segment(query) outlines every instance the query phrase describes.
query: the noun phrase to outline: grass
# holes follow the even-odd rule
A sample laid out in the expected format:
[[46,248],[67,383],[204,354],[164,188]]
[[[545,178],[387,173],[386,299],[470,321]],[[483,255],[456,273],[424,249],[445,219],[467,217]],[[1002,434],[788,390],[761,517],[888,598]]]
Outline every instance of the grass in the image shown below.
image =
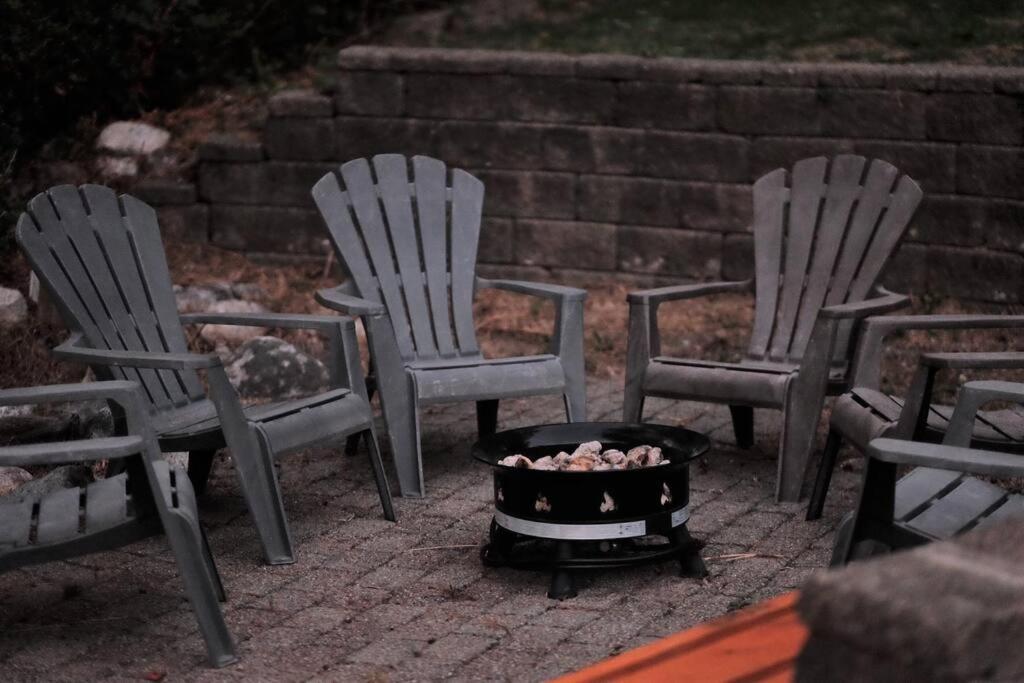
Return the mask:
[[[504,22],[483,18],[490,3],[466,3],[452,13],[448,28],[433,40],[441,46],[573,52],[608,52],[658,56],[811,61],[948,62],[1012,65],[1024,65],[1024,0],[818,0],[808,1],[706,0],[539,0],[526,12],[520,11]],[[393,41],[415,43],[423,39],[412,32]]]

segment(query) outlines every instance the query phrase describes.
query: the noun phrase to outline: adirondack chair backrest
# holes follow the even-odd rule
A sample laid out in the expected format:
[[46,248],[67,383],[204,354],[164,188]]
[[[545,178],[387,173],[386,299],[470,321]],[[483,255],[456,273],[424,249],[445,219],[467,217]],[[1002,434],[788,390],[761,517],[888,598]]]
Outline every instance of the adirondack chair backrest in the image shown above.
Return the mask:
[[450,184],[445,163],[429,157],[416,156],[409,160],[403,155],[389,154],[351,161],[320,179],[311,192],[329,230],[339,259],[345,264],[357,295],[385,306],[393,324],[400,352],[404,360],[480,355],[472,315],[476,261],[484,188],[480,181],[460,168],[451,171]]
[[[831,160],[821,157],[801,160],[794,165],[791,174],[781,168],[766,174],[753,185],[754,209],[756,300],[755,324],[748,352],[750,358],[793,362],[801,360],[819,311],[823,307],[867,299],[885,265],[906,230],[923,194],[917,183],[886,162],[853,155],[840,155]],[[838,339],[837,348],[846,349],[849,339]],[[850,326],[841,331],[848,337]]]
[[[187,345],[180,322],[155,212],[150,206],[129,195],[118,196],[109,188],[97,185],[60,185],[35,196],[19,219],[16,231],[17,241],[71,329],[82,333],[92,349],[167,352],[187,352]],[[183,405],[204,395],[196,373],[113,367],[103,372],[113,378],[139,381],[157,410]]]

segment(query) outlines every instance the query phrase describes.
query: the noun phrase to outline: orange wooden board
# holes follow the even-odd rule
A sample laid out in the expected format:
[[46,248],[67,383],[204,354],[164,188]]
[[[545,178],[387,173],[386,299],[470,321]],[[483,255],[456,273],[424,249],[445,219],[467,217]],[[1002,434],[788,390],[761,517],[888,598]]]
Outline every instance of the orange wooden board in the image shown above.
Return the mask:
[[779,682],[792,681],[795,661],[809,633],[794,609],[799,593],[793,592],[736,613],[687,630],[603,661],[581,671],[559,678],[556,683],[595,683],[608,681],[646,683],[689,681]]

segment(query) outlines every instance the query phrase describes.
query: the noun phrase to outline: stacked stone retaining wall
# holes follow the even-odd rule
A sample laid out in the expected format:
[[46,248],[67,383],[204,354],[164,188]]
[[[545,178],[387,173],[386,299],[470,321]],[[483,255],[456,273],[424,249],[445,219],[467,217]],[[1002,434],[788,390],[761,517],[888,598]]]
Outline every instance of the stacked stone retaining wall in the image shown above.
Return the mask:
[[486,183],[485,224],[480,257],[486,271],[588,280],[617,277],[639,283],[745,277],[752,269],[751,182],[764,173],[804,157],[850,152],[888,160],[920,182],[927,196],[886,279],[899,290],[991,302],[1024,302],[1024,69],[930,65],[804,64],[399,48],[355,47],[340,51],[335,82],[326,92],[291,92],[274,97],[261,142],[213,138],[201,150],[195,200],[182,190],[165,207],[192,237],[251,253],[297,256],[323,254],[325,233],[308,191],[321,175],[344,160],[386,152],[433,155],[475,173]]

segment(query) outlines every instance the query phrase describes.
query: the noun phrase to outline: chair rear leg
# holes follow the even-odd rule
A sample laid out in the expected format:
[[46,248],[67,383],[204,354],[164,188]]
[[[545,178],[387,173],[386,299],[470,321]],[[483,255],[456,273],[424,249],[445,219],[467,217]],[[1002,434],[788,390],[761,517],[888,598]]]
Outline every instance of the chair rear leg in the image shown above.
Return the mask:
[[355,455],[358,449],[359,443],[362,433],[358,432],[348,436],[346,440],[344,451],[345,455],[350,457]]
[[198,450],[189,452],[188,461],[188,475],[196,495],[202,495],[205,491],[216,452],[215,450]]
[[479,438],[483,438],[491,435],[496,432],[499,407],[499,400],[494,399],[490,400],[480,400],[476,402],[476,412]]
[[776,499],[781,502],[794,502],[799,501],[814,441],[817,424],[817,414],[814,420],[808,420],[801,415],[802,410],[795,410],[793,405],[787,405],[783,412],[783,426],[779,449],[776,494]]
[[207,567],[216,589],[219,602],[227,602],[227,597],[220,574],[217,568],[209,543],[208,537],[204,528],[200,524],[199,529],[202,542],[203,554]]
[[373,470],[385,518],[390,521],[398,521],[394,510],[393,501],[376,437],[373,428],[365,431],[370,462]]
[[838,452],[842,444],[842,435],[834,429],[830,429],[820,462],[809,504],[806,517],[807,521],[817,520],[821,517],[825,500],[833,473]]
[[182,511],[170,511],[170,522],[165,529],[183,580],[186,594],[190,602],[206,644],[209,660],[213,667],[222,667],[238,661],[234,644],[220,608],[217,584],[210,572],[210,566],[204,556],[205,551],[202,533],[197,520]]
[[643,421],[643,413],[645,398],[639,384],[627,385],[624,392],[623,403],[623,421],[629,423],[638,423]]
[[255,437],[247,440],[253,447],[242,453],[232,453],[244,496],[261,540],[267,563],[273,565],[291,564],[295,562],[292,541],[274,463],[274,456],[267,437],[257,428],[251,430]]
[[585,381],[582,378],[577,381],[567,381],[566,390],[564,396],[564,400],[568,422],[585,422],[587,418],[586,393]]
[[744,449],[750,449],[754,443],[754,418],[753,407],[741,405],[729,405],[736,443],[739,448]]

